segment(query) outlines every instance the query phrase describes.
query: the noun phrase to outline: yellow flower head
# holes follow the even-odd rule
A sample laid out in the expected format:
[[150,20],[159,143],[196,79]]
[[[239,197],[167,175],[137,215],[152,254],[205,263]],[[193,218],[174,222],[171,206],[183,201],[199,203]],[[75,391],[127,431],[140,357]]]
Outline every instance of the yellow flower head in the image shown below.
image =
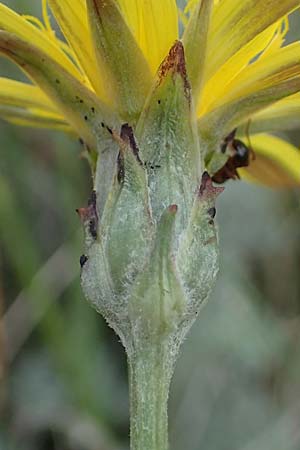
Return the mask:
[[[296,148],[279,138],[265,133],[299,125],[300,99],[300,42],[284,45],[288,24],[288,14],[300,6],[297,0],[189,0],[183,12],[178,8],[174,0],[43,0],[43,23],[33,16],[21,16],[0,2],[0,52],[14,61],[22,68],[33,84],[27,84],[0,77],[0,117],[17,124],[60,129],[77,134],[84,140],[89,148],[102,146],[118,134],[122,123],[127,122],[138,130],[146,103],[153,86],[159,82],[162,65],[172,48],[184,50],[183,63],[191,90],[194,118],[200,143],[205,150],[205,164],[212,176],[230,161],[235,167],[233,141],[224,146],[235,128],[241,136],[250,128],[250,141],[256,157],[249,157],[250,166],[239,173],[272,186],[288,186],[300,183],[300,153]],[[54,17],[66,40],[58,39],[51,24]],[[238,175],[235,168],[227,166],[225,178]]]

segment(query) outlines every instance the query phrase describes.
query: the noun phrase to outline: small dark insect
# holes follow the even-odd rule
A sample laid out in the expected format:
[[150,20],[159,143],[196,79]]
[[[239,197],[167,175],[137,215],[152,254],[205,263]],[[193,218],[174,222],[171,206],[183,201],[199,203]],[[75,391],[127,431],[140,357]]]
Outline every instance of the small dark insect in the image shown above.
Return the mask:
[[84,266],[88,259],[88,257],[86,255],[82,255],[80,258],[80,264],[81,268]]
[[240,179],[237,169],[243,167],[247,167],[250,162],[250,156],[254,157],[254,153],[252,149],[248,147],[240,140],[234,138],[234,131],[225,140],[221,147],[221,150],[224,154],[227,149],[229,149],[231,155],[224,166],[213,175],[212,180],[216,183],[221,184],[225,182],[230,179]]
[[152,164],[149,162],[144,162],[144,166],[147,168],[149,168],[153,170],[157,168],[161,168],[161,165],[156,164]]
[[96,240],[97,238],[97,223],[96,218],[91,218],[89,222],[89,230],[90,234],[93,238],[94,239]]
[[213,207],[208,210],[208,215],[212,218],[210,219],[214,219],[216,215],[216,209],[217,208]]

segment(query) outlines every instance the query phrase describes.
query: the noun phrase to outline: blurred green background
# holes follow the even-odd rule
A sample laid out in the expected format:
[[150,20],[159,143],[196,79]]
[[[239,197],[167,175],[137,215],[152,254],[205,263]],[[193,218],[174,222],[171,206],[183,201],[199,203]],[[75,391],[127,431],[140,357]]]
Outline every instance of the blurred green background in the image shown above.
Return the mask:
[[[75,209],[85,204],[91,188],[91,181],[86,162],[80,158],[80,144],[60,133],[14,127],[0,121],[0,310],[2,314],[0,333],[0,450],[119,450],[128,448],[128,403],[126,361],[121,344],[104,322],[84,301],[79,285],[79,258],[82,251],[82,235]],[[172,450],[300,450],[300,219],[299,190],[277,192],[239,182],[229,182],[218,203],[218,217],[222,250],[222,262],[218,282],[210,301],[203,311],[184,345],[172,385],[170,404],[170,437]],[[40,1],[5,0],[6,4],[24,13],[40,15]],[[23,79],[21,73],[4,59],[0,59],[1,75]],[[299,37],[300,15],[292,18],[291,37]],[[298,145],[300,141],[300,133],[296,131],[287,137]]]

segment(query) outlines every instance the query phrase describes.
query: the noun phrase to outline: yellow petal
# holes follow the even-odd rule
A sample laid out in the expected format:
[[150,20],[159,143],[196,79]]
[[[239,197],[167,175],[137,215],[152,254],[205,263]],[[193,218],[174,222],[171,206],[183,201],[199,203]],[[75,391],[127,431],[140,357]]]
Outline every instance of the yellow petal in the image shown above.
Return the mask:
[[71,128],[64,119],[58,112],[56,108],[42,91],[38,87],[20,82],[5,78],[0,78],[0,117],[15,124],[35,127],[54,128],[70,132]]
[[39,86],[51,99],[63,114],[72,127],[86,142],[91,148],[95,148],[97,139],[107,139],[110,129],[114,127],[117,121],[110,109],[99,100],[93,92],[88,89],[45,53],[24,41],[8,33],[2,31],[0,34],[0,51],[19,65]]
[[[270,0],[222,0],[216,4],[209,33],[208,52],[210,56],[207,69],[207,78],[209,78],[233,55],[258,35],[291,11],[299,6],[299,0],[282,0],[278,1]],[[265,43],[268,44],[268,37]]]
[[211,108],[212,109],[226,102],[232,101],[263,89],[275,86],[283,82],[300,76],[300,42],[296,42],[280,49],[275,53],[268,55],[268,57],[262,58],[250,65],[237,76],[228,86],[222,97],[213,104]]
[[50,113],[42,109],[34,108],[23,108],[13,107],[6,105],[0,105],[0,117],[4,120],[16,125],[26,126],[36,128],[40,128],[55,129],[63,131],[67,133],[74,133],[72,129],[68,124],[61,116]]
[[276,187],[280,188],[287,187],[300,186],[300,151],[291,144],[275,136],[264,134],[258,134],[256,135],[251,135],[251,145],[255,153],[256,157],[247,168],[238,170],[241,177],[247,180],[268,186],[273,188]]
[[135,37],[147,60],[154,75],[163,60],[167,55],[171,47],[178,38],[178,13],[176,0],[118,0],[120,6]]
[[211,107],[211,111],[200,118],[199,124],[199,128],[202,133],[209,135],[213,133],[219,138],[226,135],[233,129],[249,118],[253,114],[280,99],[295,93],[300,90],[300,43],[297,42],[283,48],[259,60],[252,64],[240,73],[227,87],[226,91]]
[[214,0],[203,0],[198,2],[197,6],[194,10],[188,23],[183,36],[183,40],[189,81],[190,81],[194,98],[196,100],[202,85],[203,75],[206,58],[208,31]]
[[80,65],[88,77],[91,84],[99,96],[103,99],[107,101],[107,90],[104,85],[101,73],[94,57],[94,52],[87,17],[86,2],[82,0],[48,0],[49,5],[61,29],[69,44],[72,48],[77,58]]
[[257,133],[266,131],[287,130],[300,128],[300,93],[298,93],[287,97],[275,103],[252,116],[249,125],[251,133]]
[[43,31],[30,23],[21,16],[1,3],[0,4],[0,29],[14,34],[25,41],[43,51],[61,65],[74,76],[80,79],[82,78],[78,70],[60,47],[58,41],[53,38],[45,31]]
[[153,82],[153,79],[147,62],[142,52],[132,34],[115,0],[87,0],[87,6],[96,58],[99,68],[103,68],[105,75],[107,90],[112,89],[111,95],[118,110],[125,121],[133,121],[138,118]]
[[282,26],[282,21],[271,26],[257,36],[243,47],[236,53],[229,58],[209,79],[207,79],[210,60],[210,56],[207,60],[206,69],[204,76],[205,80],[204,88],[198,101],[197,108],[198,116],[203,116],[205,113],[213,108],[213,104],[228,90],[228,85],[233,82],[236,77],[248,66],[250,61],[256,56],[262,52],[274,41],[282,43],[284,32],[281,28]]
[[26,108],[30,107],[43,109],[49,111],[58,113],[57,109],[47,96],[45,95],[41,89],[35,86],[21,82],[6,78],[0,77],[0,104],[5,105]]

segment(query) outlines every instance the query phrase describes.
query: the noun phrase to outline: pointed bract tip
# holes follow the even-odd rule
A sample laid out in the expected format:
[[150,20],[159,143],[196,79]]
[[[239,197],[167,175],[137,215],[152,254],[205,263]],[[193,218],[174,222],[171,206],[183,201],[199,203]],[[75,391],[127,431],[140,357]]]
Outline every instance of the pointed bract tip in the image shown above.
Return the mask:
[[202,176],[201,184],[199,190],[199,197],[202,198],[215,198],[223,192],[225,188],[223,187],[215,187],[213,184],[212,179],[208,173],[209,172],[204,172]]
[[83,222],[88,218],[88,208],[81,207],[83,208],[78,208],[76,209],[76,213],[77,213],[82,223]]
[[190,84],[188,80],[186,66],[184,47],[181,41],[175,41],[174,45],[170,49],[169,53],[159,68],[158,75],[160,83],[168,74],[168,73],[179,74],[182,78],[184,82],[185,91],[187,96],[190,97]]
[[170,205],[168,209],[171,214],[176,214],[178,210],[178,206],[175,204],[171,205]]

